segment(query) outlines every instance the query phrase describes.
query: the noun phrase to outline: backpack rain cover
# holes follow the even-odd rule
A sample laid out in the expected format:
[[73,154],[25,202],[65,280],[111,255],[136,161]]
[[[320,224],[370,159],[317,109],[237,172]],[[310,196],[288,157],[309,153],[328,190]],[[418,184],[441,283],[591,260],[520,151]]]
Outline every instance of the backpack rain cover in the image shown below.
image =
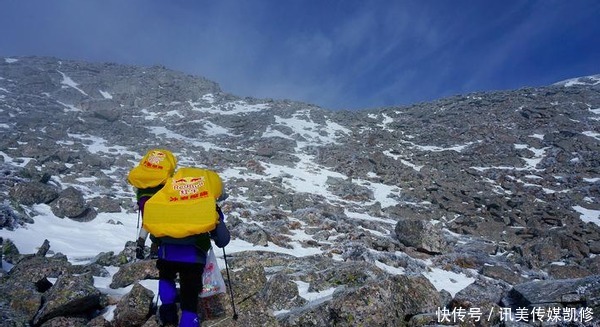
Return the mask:
[[164,187],[154,195],[146,202],[143,223],[143,228],[156,237],[162,237],[167,236],[175,238],[181,238],[211,231],[215,228],[219,218],[216,208],[216,200],[222,193],[222,181],[216,172],[198,168],[180,168],[173,177],[168,179]]
[[128,182],[135,187],[139,189],[143,189],[155,187],[165,183],[168,178],[172,176],[177,164],[176,158],[170,151],[162,149],[152,149],[147,152],[141,160],[138,165],[131,170],[128,175]]

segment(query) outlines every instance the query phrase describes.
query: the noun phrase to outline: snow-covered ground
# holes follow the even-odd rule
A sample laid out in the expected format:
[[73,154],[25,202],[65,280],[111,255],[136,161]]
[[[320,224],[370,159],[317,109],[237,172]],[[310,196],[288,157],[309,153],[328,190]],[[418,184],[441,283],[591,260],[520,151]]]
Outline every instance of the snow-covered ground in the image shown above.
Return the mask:
[[[84,264],[93,260],[98,253],[112,251],[116,253],[122,251],[127,241],[134,241],[138,234],[138,215],[134,213],[99,213],[95,219],[89,222],[79,222],[66,218],[62,219],[55,216],[47,204],[37,204],[28,209],[35,212],[35,223],[26,225],[12,231],[0,229],[0,237],[12,240],[22,254],[35,253],[46,239],[50,242],[50,250],[55,253],[59,252],[67,256],[72,264]],[[323,187],[326,176],[342,177],[337,173],[315,166],[310,157],[303,157],[299,164],[303,169],[297,169],[263,163],[267,168],[267,175],[252,175],[245,172],[244,178],[266,179],[276,176],[285,176],[285,184],[291,189],[300,189],[322,195],[331,200],[340,200]],[[259,247],[240,239],[233,239],[225,249],[227,253],[256,250],[277,252],[300,257],[320,254],[321,249],[301,246],[301,242],[313,237],[300,229],[295,231],[290,244],[294,246],[291,250],[271,243],[266,247]],[[431,272],[424,274],[439,290],[444,289],[453,295],[474,281],[471,277],[434,268]],[[377,201],[387,206],[397,203],[388,195],[397,195],[399,190],[383,184],[368,183],[368,187],[372,189]],[[298,280],[298,288],[300,295],[309,301],[323,301],[329,299],[334,289],[317,293],[308,293],[308,286]],[[132,286],[121,289],[109,289],[111,277],[95,277],[95,286],[103,292],[118,297],[128,292]],[[375,221],[379,223],[392,224],[396,222],[365,214],[352,212],[347,210],[346,214],[350,218]],[[106,143],[101,140],[89,142],[92,151],[115,151],[105,147]],[[402,274],[403,270],[376,261],[376,265],[392,274]],[[221,175],[225,181],[232,177],[239,177],[238,169],[233,168],[223,171]],[[25,165],[29,160],[12,158],[0,151],[7,163]],[[145,280],[141,284],[157,294],[157,280]],[[220,267],[224,268],[223,252],[216,251]],[[118,267],[107,267],[111,275],[117,272]],[[3,262],[3,269],[11,269],[10,264]],[[94,197],[94,194],[86,194],[86,197]],[[91,188],[85,188],[86,192],[91,192]],[[132,201],[135,196],[131,188]],[[79,179],[83,184],[85,180]]]
[[[73,264],[82,264],[88,262],[101,252],[112,251],[116,253],[122,251],[126,242],[135,240],[138,233],[138,216],[134,213],[100,213],[93,221],[82,223],[67,219],[58,218],[53,214],[48,205],[40,204],[30,208],[36,212],[34,219],[35,223],[26,225],[13,231],[0,229],[0,237],[12,240],[22,254],[35,253],[45,239],[49,240],[52,251],[65,254]],[[337,197],[326,190],[323,186],[328,176],[343,178],[340,174],[315,165],[309,156],[303,156],[297,168],[293,168],[263,163],[266,168],[266,175],[251,175],[244,169],[231,168],[221,173],[224,180],[234,177],[240,177],[240,170],[245,170],[243,177],[247,179],[269,179],[276,176],[284,178],[284,184],[291,189],[299,189],[321,195],[328,199],[340,201]],[[312,236],[301,231],[292,236],[294,248],[290,250],[270,243],[268,247],[256,247],[245,241],[235,238],[226,248],[227,253],[254,250],[279,252],[299,257],[320,254],[319,248],[304,248],[299,244]],[[454,294],[473,282],[472,278],[438,269],[434,269],[425,275],[439,290],[444,289]],[[375,200],[386,206],[395,205],[394,195],[398,195],[399,190],[388,185],[373,183],[366,183],[375,196]],[[103,140],[87,137],[91,152],[128,152],[121,148],[108,147]],[[586,209],[578,206],[573,209],[580,213],[583,221],[600,225],[600,211]],[[362,213],[346,212],[348,217],[375,221],[379,223],[393,223]],[[0,151],[5,162],[23,166],[28,162],[27,158],[12,158]],[[401,274],[402,270],[377,262],[378,266],[393,274]],[[305,288],[299,285],[300,294],[310,300],[314,300],[314,295],[302,293]],[[150,288],[155,288],[155,282],[151,281],[145,284]],[[104,279],[98,278],[99,288],[103,288]],[[221,264],[223,266],[222,253],[217,253]],[[3,262],[3,268],[10,268],[8,263]],[[491,167],[477,167],[482,170],[493,168]],[[533,162],[529,168],[536,169]],[[110,291],[120,293],[119,289]],[[95,197],[88,193],[86,197]],[[131,189],[132,200],[134,195]],[[539,156],[543,155],[540,151]]]
[[[73,264],[89,263],[98,253],[112,251],[117,253],[123,250],[125,243],[136,239],[138,232],[138,216],[134,213],[100,213],[93,221],[82,223],[56,217],[47,205],[40,204],[27,209],[35,211],[34,222],[13,231],[0,230],[0,237],[12,240],[22,254],[35,253],[46,238],[50,243],[51,251],[65,254]],[[290,118],[275,117],[277,124],[287,126],[306,141],[298,143],[296,154],[299,159],[295,167],[286,166],[265,162],[259,162],[266,169],[262,175],[250,173],[246,167],[230,167],[221,173],[222,179],[239,178],[250,180],[268,180],[280,177],[283,185],[293,191],[299,190],[319,195],[332,202],[349,204],[348,208],[352,208],[355,203],[341,199],[327,190],[325,186],[328,177],[343,178],[348,177],[315,163],[312,156],[303,154],[302,147],[333,143],[350,132],[344,127],[328,122],[327,128],[311,121],[308,110]],[[300,257],[320,254],[321,249],[301,247],[302,242],[313,237],[298,229],[292,237],[292,249],[283,248],[271,243],[268,247],[256,247],[246,241],[235,239],[225,248],[228,253],[257,250],[278,252]],[[438,290],[444,289],[453,295],[474,281],[472,277],[431,267],[430,271],[424,274]],[[207,95],[200,102],[188,101],[195,111],[226,115],[266,110],[264,105],[250,105],[240,102],[218,108],[213,106],[214,97]],[[368,205],[378,202],[384,207],[396,205],[402,190],[398,187],[357,179],[353,181],[369,188],[376,198],[370,203],[362,203]],[[68,134],[74,142],[86,144],[89,152],[115,155],[117,153],[139,155],[116,145],[111,145],[105,140],[94,136],[74,134]],[[500,169],[509,171],[525,170],[535,174],[537,164],[544,158],[546,149],[536,149],[524,144],[515,144],[515,149],[529,149],[534,155],[530,158],[523,158],[525,167],[471,167],[477,170]],[[147,127],[155,134],[167,139],[184,140],[197,147],[236,152],[235,148],[223,149],[209,142],[189,140],[158,123]],[[311,294],[306,283],[296,281],[300,295],[309,301],[323,301],[331,297],[334,289]],[[64,186],[74,186],[84,190],[88,198],[96,197],[94,190],[84,184],[94,182],[81,175],[77,180],[82,184],[64,183],[57,176],[52,180]],[[460,151],[474,143],[458,144],[448,149],[404,141],[420,151]],[[108,287],[112,277],[95,278],[96,287],[107,293],[117,296],[128,292],[129,288],[113,290]],[[600,225],[600,211],[586,209],[579,206],[572,208],[580,213],[583,221]],[[391,224],[395,222],[346,209],[346,215],[353,219],[371,220],[378,223]],[[229,134],[228,129],[206,121],[197,121],[205,126],[210,134]],[[0,151],[5,163],[20,166],[26,165],[32,158],[13,158]],[[383,153],[418,171],[423,167],[414,165],[392,150]],[[62,86],[74,88],[85,94],[70,77],[60,72],[63,76]],[[404,274],[403,270],[388,266],[381,262],[374,262],[377,266],[393,274]],[[157,293],[157,281],[147,280],[141,284]],[[386,130],[392,118],[382,114],[380,127]],[[277,130],[268,129],[264,136],[287,137]],[[183,165],[195,163],[194,158],[181,156],[178,161]],[[146,119],[151,122],[161,117],[147,112]],[[124,177],[109,171],[106,174],[116,179]],[[105,99],[113,97],[108,92],[99,91]],[[118,191],[130,194],[133,200],[134,194],[132,189]],[[219,261],[223,269],[222,252],[218,251]],[[11,269],[10,264],[3,262],[3,269]],[[109,267],[109,272],[116,273],[117,267]],[[535,182],[535,175],[531,175],[529,183]],[[594,176],[588,180],[593,183],[599,176]],[[250,223],[252,218],[239,218]],[[231,199],[243,202],[243,198]],[[541,138],[540,134],[531,136]],[[201,107],[207,104],[211,107]]]

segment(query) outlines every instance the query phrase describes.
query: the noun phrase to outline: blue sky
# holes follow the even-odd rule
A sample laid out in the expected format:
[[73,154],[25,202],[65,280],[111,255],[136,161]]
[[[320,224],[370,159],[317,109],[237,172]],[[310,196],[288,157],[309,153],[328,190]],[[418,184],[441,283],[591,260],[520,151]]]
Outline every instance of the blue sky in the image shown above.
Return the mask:
[[515,89],[523,87],[548,85],[568,78],[600,74],[600,0],[504,0],[500,1],[452,0],[187,0],[0,0],[0,57],[38,55],[80,60],[149,66],[158,65],[204,77],[219,83],[223,90],[236,95],[304,101],[330,109],[356,109],[409,104],[478,91]]

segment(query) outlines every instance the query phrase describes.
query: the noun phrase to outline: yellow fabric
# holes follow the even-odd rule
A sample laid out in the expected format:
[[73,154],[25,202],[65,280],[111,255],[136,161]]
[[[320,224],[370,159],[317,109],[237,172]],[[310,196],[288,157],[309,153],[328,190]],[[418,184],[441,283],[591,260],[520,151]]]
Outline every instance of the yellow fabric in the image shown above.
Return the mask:
[[155,237],[162,237],[166,236],[179,238],[207,232],[213,230],[218,222],[219,215],[216,210],[216,199],[222,194],[222,181],[216,172],[198,168],[181,168],[166,182],[165,186],[146,202],[144,210],[143,227]]
[[173,175],[177,162],[176,158],[169,150],[159,149],[152,149],[147,152],[136,167],[131,170],[128,175],[128,182],[136,188],[141,189],[151,188],[165,183],[168,178]]

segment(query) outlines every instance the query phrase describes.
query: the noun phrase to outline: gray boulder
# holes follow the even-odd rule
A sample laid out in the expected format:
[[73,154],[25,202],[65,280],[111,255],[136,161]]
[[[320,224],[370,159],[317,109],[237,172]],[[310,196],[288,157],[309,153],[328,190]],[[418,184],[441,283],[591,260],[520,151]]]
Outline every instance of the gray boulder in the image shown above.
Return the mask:
[[355,287],[348,287],[340,286],[333,294],[330,299],[311,303],[301,308],[293,310],[278,317],[281,326],[403,326],[413,316],[424,313],[433,312],[441,305],[441,296],[429,281],[422,276],[396,276],[378,280],[372,280]]
[[63,316],[59,317],[53,318],[47,321],[40,325],[40,327],[82,327],[87,326],[87,324],[88,320],[84,318],[70,317],[61,317]]
[[86,327],[112,327],[112,324],[102,316],[101,315],[91,319],[86,325]]
[[30,255],[26,255],[10,270],[9,277],[9,281],[14,281],[20,283],[32,283],[34,284],[46,278],[57,278],[62,275],[68,273],[71,266],[66,257],[59,255],[52,257]]
[[55,200],[50,204],[52,212],[58,217],[62,218],[67,217],[81,222],[90,221],[94,219],[97,213],[96,213],[95,209],[88,207],[84,198],[82,192],[72,187],[68,187],[67,189],[63,190]]
[[[467,311],[474,310],[479,310],[487,315],[488,313],[499,312],[502,297],[510,287],[507,283],[500,280],[496,280],[482,277],[483,278],[478,278],[472,283],[457,293],[448,306],[454,310],[463,310]],[[485,319],[481,319],[480,324],[482,326],[491,326],[499,322],[498,315],[494,315]]]
[[298,285],[292,281],[288,275],[283,273],[277,273],[269,278],[261,292],[261,296],[260,296],[267,306],[275,310],[285,310],[305,305],[307,301],[299,295],[298,289]]
[[45,203],[49,203],[54,200],[60,195],[56,187],[46,184],[39,182],[25,182],[23,183],[19,183],[12,187],[9,192],[9,196],[18,203],[24,205],[29,205]]
[[11,327],[17,327],[26,326],[29,324],[30,318],[18,311],[11,307],[2,294],[1,293],[2,297],[0,297],[0,321],[2,324],[2,326]]
[[122,208],[121,205],[121,201],[117,199],[106,197],[101,197],[97,198],[94,198],[89,201],[89,206],[97,208],[97,212],[101,212],[116,213],[121,212]]
[[430,253],[443,253],[447,245],[443,235],[443,230],[439,226],[434,224],[427,220],[401,219],[396,225],[395,230],[396,236],[399,241],[406,246]]
[[400,275],[398,276],[392,276],[391,279],[394,284],[394,291],[397,297],[394,304],[397,307],[399,307],[404,316],[405,320],[415,315],[423,313],[430,313],[434,312],[442,305],[443,297],[441,293],[437,291],[433,285],[428,279],[421,275],[411,276]]
[[158,271],[156,267],[156,260],[141,260],[130,263],[123,265],[119,271],[113,275],[113,279],[109,287],[114,289],[118,288],[122,288],[131,285],[140,280],[149,279],[158,279]]
[[495,280],[501,280],[508,283],[512,285],[521,283],[525,282],[525,278],[511,270],[505,267],[497,265],[484,265],[481,270],[482,275],[491,278]]
[[67,274],[59,277],[56,282],[43,297],[44,299],[43,305],[37,313],[33,321],[34,325],[38,325],[48,320],[56,317],[86,314],[91,314],[95,311],[102,308],[105,301],[100,291],[93,286],[93,279],[90,273],[78,276]]
[[334,194],[344,199],[352,201],[371,201],[374,197],[373,191],[368,188],[364,186],[358,185],[352,182],[352,180],[348,180],[340,178],[328,177],[326,183],[329,190]]
[[[232,320],[233,314],[230,297],[224,298],[222,297],[226,295],[218,295],[228,304],[224,306],[225,311],[224,316],[220,315],[218,317],[208,318],[209,322],[204,321],[203,325],[210,325],[212,320],[220,326],[280,326],[273,313],[273,309],[268,306],[263,297],[267,292],[267,280],[265,274],[265,270],[263,266],[249,262],[249,264],[234,270],[230,269],[231,286],[233,289],[235,307],[239,318],[238,320]],[[230,285],[227,283],[228,292]]]
[[382,282],[371,282],[356,288],[343,288],[339,291],[333,294],[333,298],[327,307],[325,312],[321,312],[325,317],[329,316],[329,324],[336,326],[397,326],[405,321],[405,312],[403,312],[404,307],[400,306],[400,297],[402,297],[402,293],[398,292],[393,281],[388,279]]
[[322,291],[343,285],[350,287],[357,287],[371,281],[380,280],[385,279],[386,274],[379,268],[367,262],[348,261],[339,263],[330,262],[328,267],[314,271],[309,271],[306,275],[305,281],[310,282],[309,291],[314,292],[318,292]]
[[503,304],[512,308],[523,307],[531,308],[540,307],[549,307],[553,306],[562,307],[576,307],[574,308],[586,307],[591,308],[595,313],[600,312],[600,275],[587,276],[589,277],[571,279],[547,280],[533,281],[516,285],[506,294],[502,300]]
[[114,313],[115,317],[113,323],[113,327],[129,327],[142,326],[147,321],[152,309],[154,294],[151,290],[149,290],[137,283],[136,283],[128,294],[122,297],[120,301],[118,302]]
[[[38,290],[35,283],[30,283],[19,280],[13,280],[9,278],[0,280],[0,317],[2,317],[2,321],[11,321],[16,323],[12,326],[25,326],[33,319],[41,305],[42,301],[42,295]],[[27,324],[18,324],[18,322],[27,322]]]
[[15,264],[21,259],[22,255],[20,254],[18,249],[12,240],[8,239],[1,238],[1,247],[0,249],[2,253],[2,256],[1,254],[3,260],[9,263]]
[[33,223],[34,220],[16,210],[5,201],[5,203],[0,203],[0,229],[13,230],[26,223]]
[[114,122],[118,120],[121,115],[121,111],[118,109],[121,109],[120,103],[111,99],[103,99],[101,100],[95,99],[93,100],[88,100],[84,101],[79,105],[82,109],[92,113],[94,117],[102,119],[108,122]]
[[236,288],[235,296],[238,302],[248,298],[259,297],[266,284],[267,280],[263,266],[259,265],[250,265],[252,266],[245,267],[240,271],[231,275],[231,279],[232,287]]
[[241,239],[249,242],[256,246],[268,246],[268,243],[271,237],[267,231],[263,228],[256,224],[245,224],[235,229],[234,234],[237,237]]

